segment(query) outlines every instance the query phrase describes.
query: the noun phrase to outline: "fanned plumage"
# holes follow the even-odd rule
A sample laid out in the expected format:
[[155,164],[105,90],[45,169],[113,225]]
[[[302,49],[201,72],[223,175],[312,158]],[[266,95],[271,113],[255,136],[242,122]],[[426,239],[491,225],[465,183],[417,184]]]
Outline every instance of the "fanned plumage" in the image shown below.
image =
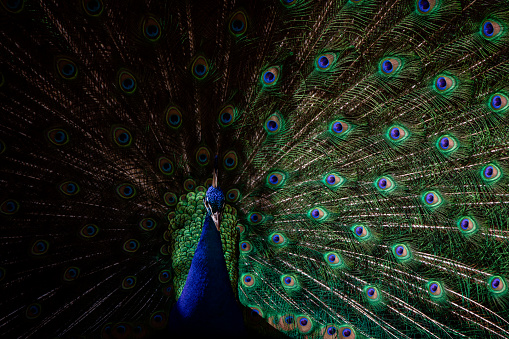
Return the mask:
[[[219,182],[226,198],[220,229],[224,259],[234,294],[242,306],[246,328],[253,337],[334,338],[428,338],[509,337],[509,192],[507,179],[509,146],[509,3],[504,0],[403,0],[125,1],[83,0],[71,1],[1,0],[0,5],[0,242],[0,334],[10,338],[75,337],[131,338],[171,337],[171,310],[185,289],[198,293],[204,290],[185,283],[208,214],[202,202],[211,184],[217,154]],[[205,331],[198,321],[186,337]]]

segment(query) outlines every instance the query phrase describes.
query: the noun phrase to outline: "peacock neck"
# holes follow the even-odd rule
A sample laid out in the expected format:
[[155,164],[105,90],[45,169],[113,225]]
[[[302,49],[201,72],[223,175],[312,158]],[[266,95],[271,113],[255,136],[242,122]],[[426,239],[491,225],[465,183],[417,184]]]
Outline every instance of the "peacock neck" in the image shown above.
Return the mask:
[[170,314],[169,331],[190,335],[189,331],[193,331],[193,335],[200,333],[219,333],[229,334],[224,331],[230,331],[231,336],[244,333],[243,318],[234,296],[227,270],[222,247],[220,235],[216,228],[211,216],[207,213],[201,235],[194,255],[189,273],[182,294]]

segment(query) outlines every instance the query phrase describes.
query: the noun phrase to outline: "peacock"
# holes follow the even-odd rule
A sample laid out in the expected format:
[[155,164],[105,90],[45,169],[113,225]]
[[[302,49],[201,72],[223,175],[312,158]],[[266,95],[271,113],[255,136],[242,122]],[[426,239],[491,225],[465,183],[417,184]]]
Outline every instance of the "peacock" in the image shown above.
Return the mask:
[[509,2],[505,0],[228,0],[206,1],[176,0],[0,0],[0,337],[5,338],[434,338],[509,338],[509,178]]

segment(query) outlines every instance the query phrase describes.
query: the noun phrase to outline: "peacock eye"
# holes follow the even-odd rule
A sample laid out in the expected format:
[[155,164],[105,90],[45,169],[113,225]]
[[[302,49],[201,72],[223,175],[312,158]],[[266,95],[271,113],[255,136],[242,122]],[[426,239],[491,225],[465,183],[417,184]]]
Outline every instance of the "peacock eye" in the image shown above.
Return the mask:
[[219,114],[219,123],[222,127],[226,127],[231,125],[234,121],[236,113],[236,109],[231,105],[228,105],[221,110]]
[[230,20],[229,27],[230,33],[237,37],[243,35],[247,30],[247,21],[245,13],[242,11],[238,11],[233,14]]
[[46,254],[49,249],[49,243],[45,240],[39,240],[35,241],[31,248],[31,253],[34,255],[41,255]]
[[431,297],[436,298],[436,297],[440,297],[443,295],[443,291],[441,283],[437,281],[430,281],[425,285],[427,286],[427,290]]
[[186,179],[183,185],[185,190],[189,192],[194,190],[196,186],[196,182],[192,179]]
[[74,266],[66,269],[63,276],[64,280],[68,282],[76,280],[78,278],[80,271],[81,270],[77,267],[75,267]]
[[243,274],[241,278],[242,284],[247,287],[251,287],[255,285],[255,277],[250,274]]
[[166,313],[162,311],[158,311],[158,312],[153,313],[150,318],[150,326],[155,329],[158,330],[165,328],[167,323],[168,317]]
[[156,221],[154,219],[150,218],[143,218],[139,223],[140,228],[145,231],[151,231],[155,229],[157,225]]
[[386,75],[390,75],[395,73],[399,70],[401,63],[400,59],[394,58],[385,58],[380,62],[379,67],[381,72]]
[[167,287],[163,287],[162,291],[164,295],[169,296],[171,296],[173,291],[173,286],[165,286]]
[[368,286],[364,288],[364,291],[367,298],[371,301],[376,301],[380,300],[380,294],[378,288],[374,286]]
[[286,242],[286,238],[280,233],[272,233],[269,237],[269,241],[271,244],[279,246],[285,244]]
[[440,137],[437,142],[437,149],[443,153],[448,153],[454,151],[458,148],[458,143],[452,136],[448,135],[443,135],[445,136]]
[[72,60],[65,58],[59,58],[56,63],[58,72],[61,77],[65,79],[70,80],[75,79],[77,76],[77,72],[78,70],[76,65]]
[[386,176],[382,176],[375,181],[375,185],[378,190],[382,192],[389,192],[395,189],[395,185],[393,181],[390,177]]
[[245,226],[244,226],[240,224],[239,223],[236,227],[239,231],[240,234],[244,234],[244,233],[246,230]]
[[316,69],[321,70],[319,71],[327,70],[333,65],[336,59],[335,55],[330,53],[326,53],[321,55],[316,58],[315,62],[316,66]]
[[371,237],[370,236],[371,234],[368,228],[368,227],[365,226],[360,224],[355,224],[357,225],[353,225],[351,229],[354,233],[355,237],[360,240],[366,240]]
[[171,279],[171,274],[170,270],[164,270],[160,272],[158,276],[158,280],[162,283],[166,283],[170,281]]
[[487,20],[482,23],[481,30],[482,36],[486,39],[491,39],[497,36],[501,33],[501,27],[499,23],[495,21],[491,20]]
[[239,248],[240,246],[240,251],[247,254],[247,253],[251,252],[252,248],[252,246],[250,242],[248,241],[243,241],[245,242],[241,242]]
[[290,275],[284,275],[282,276],[281,277],[281,281],[284,288],[289,289],[293,289],[297,287],[296,278]]
[[228,192],[227,190],[226,199],[229,202],[237,202],[240,196],[240,191],[237,189],[230,189]]
[[99,230],[97,226],[92,224],[86,224],[80,231],[80,235],[86,238],[90,238],[96,236]]
[[340,175],[333,173],[329,173],[324,176],[324,182],[328,187],[335,188],[340,186],[346,181]]
[[99,16],[103,11],[103,5],[102,0],[83,0],[83,7],[86,13],[91,16]]
[[279,132],[281,128],[281,120],[277,114],[272,114],[266,121],[264,126],[266,131],[270,134],[275,134]]
[[117,186],[116,190],[119,196],[125,199],[129,199],[134,197],[136,195],[136,191],[134,187],[131,184],[125,183]]
[[446,92],[453,88],[455,85],[455,80],[451,77],[444,75],[440,75],[436,78],[435,83],[435,88],[440,92]]
[[395,143],[398,143],[408,138],[409,137],[409,133],[408,132],[404,127],[394,125],[396,126],[392,126],[388,129],[387,136],[389,140]]
[[436,5],[436,0],[418,0],[417,3],[417,11],[422,14],[426,14],[430,12]]
[[166,192],[163,197],[165,204],[169,206],[173,206],[177,204],[177,197],[175,193],[170,192]]
[[236,168],[238,159],[235,151],[230,151],[226,153],[223,159],[223,164],[225,169],[228,170],[232,170]]
[[196,159],[197,163],[201,166],[205,166],[210,163],[209,162],[210,158],[210,154],[209,150],[205,147],[200,147],[196,153]]
[[113,140],[117,146],[122,147],[128,147],[131,145],[132,139],[131,133],[126,129],[122,127],[117,127],[112,129]]
[[340,256],[338,253],[334,252],[328,252],[326,253],[325,253],[324,257],[328,265],[334,268],[338,267],[342,265],[342,261]]
[[351,126],[346,122],[340,120],[336,120],[331,123],[330,128],[331,133],[336,136],[345,136],[350,132],[351,128]]
[[0,212],[6,215],[11,215],[15,213],[19,210],[19,204],[17,201],[10,199],[6,200],[0,205]]
[[24,5],[24,1],[22,0],[3,0],[0,2],[4,7],[5,9],[11,13],[18,13],[23,9]]
[[173,129],[177,129],[181,126],[182,122],[182,114],[178,108],[173,106],[171,106],[166,110],[166,114],[165,117],[167,125],[169,126]]
[[127,94],[131,94],[134,93],[137,87],[135,77],[130,72],[126,71],[121,71],[118,76],[119,82],[120,87],[123,92]]
[[341,326],[338,331],[340,335],[339,338],[346,338],[351,339],[355,338],[355,333],[352,328],[351,328],[348,326]]
[[297,2],[297,0],[281,0],[282,3],[287,7],[289,7],[294,6]]
[[427,191],[429,192],[425,192],[422,196],[422,198],[426,206],[433,207],[437,207],[442,203],[442,199],[441,197],[437,192],[433,191]]
[[328,217],[328,213],[322,208],[318,207],[315,208],[308,211],[308,217],[316,221],[324,221]]
[[508,107],[507,102],[508,104],[508,99],[504,94],[498,93],[494,93],[490,98],[490,107],[494,110],[498,112],[500,112],[504,110]]
[[202,56],[198,56],[193,63],[191,67],[192,71],[192,73],[195,78],[200,80],[205,78],[207,75],[209,71],[209,66],[207,60]]
[[487,182],[494,182],[499,180],[502,174],[500,168],[494,164],[487,164],[482,170],[482,178]]
[[280,187],[283,185],[285,178],[286,177],[284,173],[280,172],[272,172],[267,175],[267,185],[270,187]]
[[313,328],[313,324],[309,317],[305,316],[298,316],[296,320],[297,326],[300,332],[304,334],[311,332],[311,331]]
[[28,306],[25,313],[27,319],[34,319],[38,317],[39,316],[41,312],[41,308],[40,304],[35,303]]
[[504,278],[500,276],[493,276],[489,278],[488,283],[489,289],[494,293],[499,294],[504,292],[507,290],[507,286],[506,282]]
[[274,66],[265,70],[262,74],[261,80],[263,85],[266,86],[272,86],[276,84],[278,80],[279,76],[279,67],[275,66]]
[[70,196],[75,195],[79,192],[79,188],[78,184],[72,181],[67,181],[59,185],[59,187],[60,191],[66,195]]
[[139,242],[135,239],[129,239],[124,243],[123,248],[126,252],[134,253],[135,252],[139,249]]
[[476,221],[472,218],[468,217],[463,217],[458,220],[458,227],[462,233],[466,235],[474,233],[477,229],[477,225]]
[[398,244],[398,245],[393,246],[392,251],[396,259],[401,260],[405,260],[410,258],[411,256],[411,254],[407,246],[402,244]]
[[165,175],[169,175],[173,174],[174,170],[173,164],[172,163],[170,159],[164,156],[160,156],[162,157],[159,157],[157,162],[160,172],[164,174]]
[[146,39],[147,39],[152,42],[156,41],[160,38],[161,34],[161,27],[158,21],[153,17],[148,17],[144,19],[143,26],[143,33]]
[[47,137],[49,141],[58,146],[64,145],[70,140],[66,131],[62,129],[53,129],[48,132],[47,133]]

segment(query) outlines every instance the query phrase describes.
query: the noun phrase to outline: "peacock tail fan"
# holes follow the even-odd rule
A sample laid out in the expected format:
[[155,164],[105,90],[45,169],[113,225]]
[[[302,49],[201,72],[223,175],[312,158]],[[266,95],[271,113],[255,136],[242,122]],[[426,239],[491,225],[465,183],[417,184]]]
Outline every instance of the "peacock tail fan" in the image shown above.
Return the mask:
[[220,229],[224,259],[232,287],[244,313],[246,327],[254,337],[335,338],[509,338],[509,204],[509,3],[505,0],[224,0],[212,1],[0,0],[0,332],[5,338],[86,337],[121,338],[172,337],[166,330],[171,310],[183,290],[206,215],[203,199],[210,184],[217,154],[219,184],[226,199]]

